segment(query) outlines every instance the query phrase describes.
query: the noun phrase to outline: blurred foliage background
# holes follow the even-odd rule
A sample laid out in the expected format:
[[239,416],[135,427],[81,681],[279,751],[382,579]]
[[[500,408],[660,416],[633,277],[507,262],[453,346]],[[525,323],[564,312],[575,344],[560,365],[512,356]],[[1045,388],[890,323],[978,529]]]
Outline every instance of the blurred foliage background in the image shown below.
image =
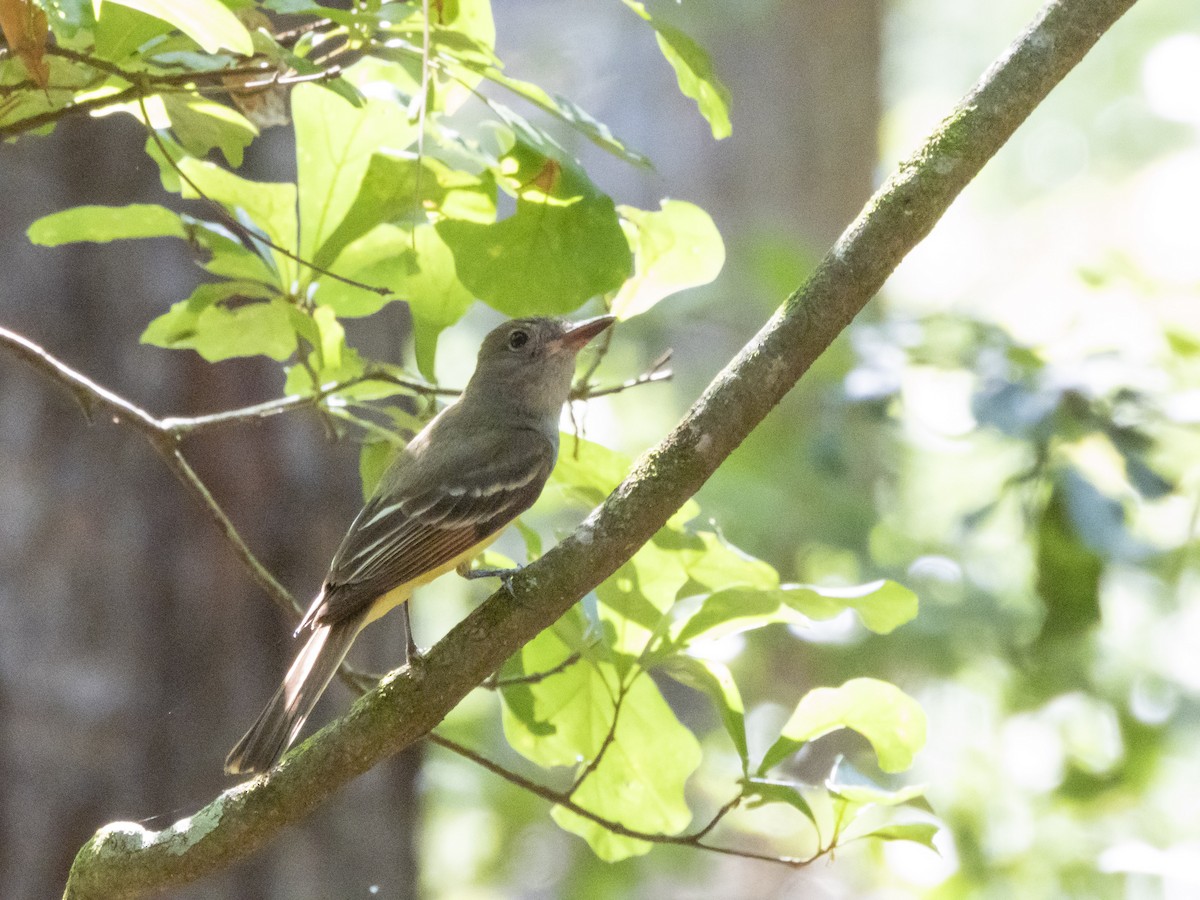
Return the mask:
[[[1189,4],[1142,0],[1033,116],[795,391],[700,493],[702,512],[726,538],[795,581],[835,586],[891,577],[919,593],[920,617],[887,637],[870,635],[849,614],[804,631],[780,625],[714,642],[746,696],[750,747],[761,755],[802,690],[866,675],[893,681],[922,702],[930,736],[907,781],[922,784],[939,822],[938,853],[904,843],[857,844],[804,871],[662,847],[639,859],[607,864],[549,821],[545,803],[435,748],[419,748],[367,776],[264,854],[180,897],[437,896],[460,897],[1190,897],[1200,890],[1194,761],[1200,741],[1200,560],[1198,556],[1200,387],[1200,10]],[[527,1],[496,6],[498,51],[512,73],[573,98],[656,163],[654,172],[629,167],[582,141],[569,148],[616,201],[651,209],[668,195],[708,209],[726,241],[727,267],[716,283],[667,300],[620,332],[600,375],[618,381],[674,347],[676,379],[595,401],[585,410],[588,437],[634,455],[658,438],[805,273],[886,174],[949,109],[1040,5],[1030,0],[965,5],[948,0],[752,0],[735,6],[698,0],[654,10],[705,45],[733,95],[733,136],[719,144],[676,88],[650,33],[617,3]],[[7,896],[51,896],[73,852],[100,822],[125,817],[163,826],[213,794],[226,747],[273,685],[291,649],[286,626],[241,573],[211,528],[133,434],[82,425],[75,408],[32,374],[9,362],[0,367],[0,784],[0,865]],[[247,360],[211,365],[135,343],[146,323],[191,288],[190,260],[173,241],[52,250],[31,247],[22,233],[38,217],[78,203],[162,202],[158,168],[143,155],[144,130],[125,117],[64,123],[53,137],[0,147],[0,320],[157,413],[191,414],[253,402],[279,392],[277,369]],[[195,463],[268,564],[299,594],[311,589],[359,500],[356,446],[328,442],[318,417],[301,415],[199,437]],[[795,810],[770,807],[730,818],[762,852],[796,852],[809,827]],[[461,386],[494,313],[477,307],[439,342],[438,378]],[[429,644],[487,590],[448,579],[415,611],[419,640]],[[396,307],[347,328],[354,344],[399,363],[411,323]],[[839,755],[862,756],[864,742],[844,732],[810,744],[790,766],[793,776],[820,782]],[[294,177],[290,135],[274,128],[247,150],[247,171],[262,179]],[[687,693],[662,685],[681,718],[703,737],[707,761],[731,754],[716,717]],[[495,704],[471,698],[449,721],[455,735],[502,753]],[[531,520],[547,538],[577,522],[579,509],[549,495]],[[381,669],[401,655],[397,628],[368,632],[363,662]],[[345,708],[347,692],[333,690],[318,719]],[[513,558],[525,552],[515,533],[498,546]]]

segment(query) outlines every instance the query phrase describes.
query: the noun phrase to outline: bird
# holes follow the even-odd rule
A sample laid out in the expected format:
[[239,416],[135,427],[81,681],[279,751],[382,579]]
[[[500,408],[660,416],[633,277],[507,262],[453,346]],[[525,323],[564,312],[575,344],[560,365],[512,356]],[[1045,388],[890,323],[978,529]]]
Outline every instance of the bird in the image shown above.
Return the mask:
[[[432,419],[395,458],[341,540],[323,583],[294,634],[305,639],[279,687],[252,726],[227,755],[224,771],[233,775],[254,775],[271,770],[294,740],[362,628],[411,598],[413,590],[456,568],[464,575],[500,574],[499,570],[468,570],[471,561],[538,498],[557,460],[561,407],[569,399],[577,352],[615,321],[605,314],[576,323],[545,317],[511,319],[492,330],[483,340],[473,375],[460,396]],[[403,618],[411,664],[416,650],[406,614]]]

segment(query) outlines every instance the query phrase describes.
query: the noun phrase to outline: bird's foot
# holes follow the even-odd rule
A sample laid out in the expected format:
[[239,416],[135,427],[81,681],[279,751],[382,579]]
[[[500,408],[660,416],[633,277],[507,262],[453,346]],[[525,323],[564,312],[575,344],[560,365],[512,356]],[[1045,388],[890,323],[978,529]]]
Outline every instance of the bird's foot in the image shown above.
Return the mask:
[[512,585],[512,578],[525,567],[519,564],[511,568],[487,567],[471,569],[468,562],[459,566],[456,570],[460,576],[469,580],[493,577],[499,578],[505,590],[511,597],[516,598]]

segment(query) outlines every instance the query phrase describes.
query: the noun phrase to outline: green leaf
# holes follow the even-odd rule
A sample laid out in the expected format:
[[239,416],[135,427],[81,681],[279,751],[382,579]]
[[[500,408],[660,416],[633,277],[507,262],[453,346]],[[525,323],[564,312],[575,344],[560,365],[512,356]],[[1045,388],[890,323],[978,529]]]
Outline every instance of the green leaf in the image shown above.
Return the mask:
[[911,785],[895,791],[890,791],[874,785],[842,785],[827,782],[826,786],[830,793],[853,804],[860,806],[872,805],[889,806],[896,806],[908,803],[913,800],[923,797],[925,790],[925,785]]
[[363,443],[360,451],[359,470],[364,503],[372,496],[383,474],[397,454],[398,450],[389,440],[370,440]]
[[605,631],[606,644],[624,657],[637,657],[646,649],[652,638],[669,624],[666,614],[673,604],[680,588],[687,582],[688,577],[680,554],[660,548],[652,541],[646,544],[626,563],[595,589],[600,605],[600,615]]
[[631,255],[610,197],[590,197],[564,205],[519,200],[515,215],[491,225],[448,219],[437,224],[438,233],[453,252],[459,276],[467,290],[510,318],[536,315],[563,315],[573,311],[592,297],[617,289],[630,271]]
[[[320,351],[315,350],[310,353],[305,365],[298,364],[287,368],[284,391],[287,396],[308,396],[321,387],[358,378],[365,372],[367,366],[354,348],[342,346],[337,367],[324,367]],[[342,389],[330,397],[359,400],[374,400],[409,393],[404,387],[382,381],[366,381]],[[311,342],[320,340],[320,332],[313,320],[293,307],[292,325],[295,330]],[[313,373],[317,377],[314,385]]]
[[1089,507],[1096,523],[1103,521],[1104,500],[1093,486],[1073,470],[1058,480],[1038,521],[1036,534],[1037,590],[1046,606],[1046,616],[1042,628],[1041,638],[1077,638],[1097,624],[1101,616],[1099,592],[1104,563],[1102,556],[1084,541],[1081,532],[1081,513]]
[[[598,505],[624,480],[632,465],[632,459],[620,452],[580,437],[564,434],[561,438],[561,450],[549,484],[567,500],[590,509]],[[699,514],[700,506],[690,498],[668,521],[667,528],[676,529]]]
[[340,317],[372,314],[393,299],[407,300],[413,318],[415,353],[419,369],[426,378],[433,380],[437,338],[442,330],[458,322],[474,302],[474,297],[458,280],[453,255],[432,226],[422,225],[411,232],[391,225],[380,225],[345,249],[339,256],[335,268],[338,273],[370,285],[387,287],[393,294],[387,297],[328,278],[321,278],[315,301],[330,306]]
[[[191,38],[208,53],[215,53],[223,47],[244,56],[253,55],[253,42],[248,31],[231,11],[218,0],[108,0],[108,4],[117,4],[140,11],[170,24]],[[99,13],[99,19],[103,21],[104,13],[102,9]]]
[[734,587],[716,591],[706,597],[691,615],[676,622],[672,630],[672,639],[677,645],[685,646],[698,639],[713,640],[772,624],[806,625],[811,620],[828,620],[852,608],[868,629],[879,634],[886,634],[914,618],[917,612],[917,597],[910,590],[894,582],[877,581],[865,585],[837,588],[787,585],[774,589]]
[[683,654],[675,654],[668,658],[660,669],[676,680],[708,695],[714,702],[723,724],[741,758],[743,771],[747,773],[749,766],[749,757],[744,718],[745,710],[738,688],[728,667],[717,661],[694,657]]
[[938,826],[931,823],[917,822],[887,824],[858,836],[864,838],[874,838],[886,841],[908,841],[920,844],[932,850],[940,855],[940,852],[933,842],[939,830]]
[[193,349],[210,362],[241,356],[265,355],[276,360],[286,359],[296,350],[296,336],[291,324],[290,305],[281,299],[270,299],[266,302],[243,303],[232,308],[224,304],[230,300],[244,301],[249,298],[269,298],[274,295],[266,286],[253,282],[221,282],[200,285],[187,300],[174,304],[169,311],[153,320],[141,336],[142,342],[172,349]]
[[346,346],[344,329],[338,321],[333,310],[326,306],[317,306],[312,313],[312,320],[317,327],[318,339],[316,346],[319,351],[322,369],[339,369],[342,364],[342,356]]
[[122,6],[111,4],[105,6],[94,28],[95,53],[101,58],[115,62],[122,62],[150,40],[171,30],[171,26],[159,18]]
[[[596,768],[571,796],[578,805],[607,819],[646,833],[678,834],[688,826],[692,817],[685,798],[685,784],[701,763],[700,745],[690,731],[680,724],[652,679],[643,675],[632,680],[621,706],[615,735]],[[617,835],[600,825],[557,806],[550,814],[561,827],[583,837],[602,860],[615,861],[646,853],[651,844]]]
[[625,161],[640,167],[651,167],[651,162],[647,157],[628,148],[622,141],[615,137],[609,128],[569,99],[548,93],[538,85],[506,76],[494,65],[474,62],[458,58],[455,62],[491,81],[506,88],[564,123],[604,150]]
[[[354,204],[373,156],[383,148],[400,151],[416,140],[416,129],[392,103],[372,99],[358,108],[331,92],[312,84],[298,84],[292,91],[292,113],[295,126],[300,219],[300,255],[322,266],[337,253],[320,253],[326,241],[336,230]],[[360,235],[376,223],[372,223],[359,230]]]
[[[610,665],[582,661],[538,682],[506,686],[500,693],[504,702],[502,721],[506,737],[512,748],[531,761],[545,767],[577,765],[580,759],[591,759],[598,753],[609,730],[617,681],[615,669]],[[547,628],[517,654],[515,674],[551,671],[567,659],[572,651],[553,630]]]
[[562,492],[567,499],[579,503],[589,509],[600,504],[624,478],[628,474],[632,461],[627,455],[586,439],[563,435],[558,459],[550,480],[551,485]]
[[627,319],[645,312],[667,296],[685,289],[710,283],[720,273],[725,257],[724,244],[710,216],[700,207],[683,201],[663,200],[660,211],[645,211],[627,206],[617,207],[634,256],[634,273],[622,286],[613,301],[611,310],[619,319]]
[[747,804],[750,809],[757,808],[769,803],[781,803],[791,806],[800,812],[817,828],[817,820],[814,812],[798,786],[790,783],[761,778],[746,778],[743,783],[745,796],[751,801]]
[[474,302],[474,297],[458,278],[454,255],[433,227],[426,225],[415,228],[412,234],[416,253],[416,270],[394,283],[395,289],[408,300],[413,319],[414,333],[414,351],[419,371],[429,380],[435,380],[435,360],[437,339],[442,331],[460,320]]
[[735,586],[770,590],[779,587],[779,575],[771,565],[746,553],[715,532],[700,532],[695,535],[691,545],[685,549],[688,573],[693,582],[710,591],[716,591]]
[[918,599],[915,593],[896,582],[881,580],[861,585],[844,587],[829,587],[786,585],[779,592],[783,603],[811,619],[822,620],[832,618],[848,608],[854,610],[865,627],[877,634],[887,634],[916,617],[918,610]]
[[758,771],[762,774],[792,754],[807,742],[842,728],[849,728],[864,736],[873,745],[881,770],[895,773],[908,768],[916,752],[925,744],[926,717],[917,702],[890,683],[868,678],[852,679],[838,688],[816,688],[803,697],[782,730],[780,737],[765,755]]
[[543,544],[540,534],[534,529],[524,523],[519,517],[513,523],[521,535],[526,551],[526,561],[530,562],[540,557],[543,552]]
[[198,220],[188,216],[180,217],[188,227],[188,239],[203,248],[211,256],[202,267],[212,274],[228,279],[258,281],[268,285],[278,291],[282,291],[279,273],[261,256],[234,238],[224,225]]
[[652,18],[643,3],[632,0],[624,0],[626,5],[655,29],[659,48],[674,70],[682,93],[695,101],[700,112],[709,123],[714,138],[719,140],[731,135],[731,124],[729,118],[730,96],[728,89],[717,77],[708,54],[687,35],[675,28]]
[[197,157],[204,157],[214,148],[220,148],[228,164],[236,168],[242,166],[244,149],[259,133],[257,127],[234,109],[203,97],[187,94],[164,94],[162,99],[176,137],[189,153]]
[[30,225],[27,234],[32,243],[44,246],[55,246],[76,242],[106,242],[114,240],[159,237],[185,238],[187,233],[178,213],[156,204],[135,204],[122,207],[96,206],[81,206],[44,216]]
[[673,643],[682,649],[698,639],[714,640],[780,622],[799,624],[801,618],[782,605],[779,591],[744,588],[733,588],[715,592],[706,597],[691,615],[674,623],[671,634]]
[[[178,185],[184,199],[195,199],[199,196],[193,188],[193,184],[208,198],[222,205],[242,224],[255,226],[275,244],[294,253],[297,237],[296,202],[296,186],[290,183],[257,182],[242,178],[212,163],[185,156],[177,161],[179,168],[192,182]],[[289,285],[295,280],[298,263],[285,254],[271,249],[270,254],[280,274],[281,284]]]
[[331,267],[346,247],[383,223],[423,224],[430,215],[488,223],[495,220],[495,184],[489,173],[483,177],[452,169],[432,157],[418,158],[415,154],[399,151],[387,151],[373,154],[365,172],[356,197],[340,223],[323,243],[314,260],[322,269]]

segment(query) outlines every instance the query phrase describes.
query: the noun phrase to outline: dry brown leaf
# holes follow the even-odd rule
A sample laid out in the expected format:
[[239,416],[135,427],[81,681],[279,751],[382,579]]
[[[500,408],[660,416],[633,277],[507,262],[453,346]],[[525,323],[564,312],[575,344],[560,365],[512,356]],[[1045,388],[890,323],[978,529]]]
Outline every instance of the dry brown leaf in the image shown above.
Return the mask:
[[44,11],[29,0],[0,0],[0,29],[10,47],[22,61],[34,82],[44,89],[49,84],[49,67],[44,58],[44,52],[49,32],[47,19]]

